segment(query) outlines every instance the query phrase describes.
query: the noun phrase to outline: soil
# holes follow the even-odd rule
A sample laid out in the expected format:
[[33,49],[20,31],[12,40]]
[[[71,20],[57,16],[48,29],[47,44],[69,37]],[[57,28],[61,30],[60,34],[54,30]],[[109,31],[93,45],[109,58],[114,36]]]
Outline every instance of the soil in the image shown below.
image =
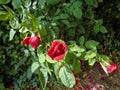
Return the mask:
[[[85,77],[87,77],[91,76],[93,80],[93,82],[89,82],[88,81],[89,85],[94,86],[96,83],[100,85],[102,87],[96,90],[120,90],[120,68],[119,70],[120,66],[120,63],[118,66],[118,71],[112,74],[110,74],[107,76],[103,70],[103,69],[97,67],[99,66],[94,66],[89,72],[85,72],[88,74],[86,76],[84,73],[83,77],[84,75],[84,81],[86,78],[86,82],[89,80]],[[94,90],[93,88],[92,90]]]
[[[113,74],[109,74],[108,76],[106,75],[102,68],[100,68],[97,66],[96,65],[90,69],[88,71],[86,68],[81,76],[78,77],[80,77],[80,81],[78,85],[76,87],[82,87],[82,90],[86,90],[84,89],[85,87],[85,85],[89,85],[91,88],[91,90],[120,90],[120,71],[119,67],[120,69],[120,63],[118,66],[118,70],[117,72]],[[76,90],[74,86],[74,88],[70,89],[63,87],[64,88],[53,89],[53,88],[50,90]],[[93,88],[95,84],[99,85],[101,87],[98,89]],[[31,88],[26,90],[41,90],[38,88],[33,88],[33,89]],[[80,90],[79,88],[78,90]]]

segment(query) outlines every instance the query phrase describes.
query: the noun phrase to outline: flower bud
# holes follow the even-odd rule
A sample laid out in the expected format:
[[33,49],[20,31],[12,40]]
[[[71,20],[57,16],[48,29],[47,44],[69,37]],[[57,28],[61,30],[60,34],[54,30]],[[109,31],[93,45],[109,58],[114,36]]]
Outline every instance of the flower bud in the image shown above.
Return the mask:
[[25,37],[22,42],[22,44],[25,44],[23,45],[28,44],[29,44],[30,37]]
[[32,36],[29,41],[29,43],[31,46],[31,47],[35,49],[39,46],[40,42],[40,37],[38,36]]

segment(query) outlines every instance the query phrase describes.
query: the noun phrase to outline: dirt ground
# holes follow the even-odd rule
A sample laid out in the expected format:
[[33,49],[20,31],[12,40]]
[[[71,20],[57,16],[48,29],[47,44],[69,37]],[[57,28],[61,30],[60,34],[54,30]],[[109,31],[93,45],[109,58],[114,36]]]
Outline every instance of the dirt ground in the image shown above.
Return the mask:
[[[84,89],[86,84],[90,85],[91,86],[91,90],[120,90],[120,68],[119,70],[120,66],[120,63],[118,66],[118,71],[116,73],[112,74],[111,74],[108,76],[106,75],[104,71],[100,68],[97,67],[99,66],[95,66],[88,70],[86,68],[81,76],[78,77],[81,79],[79,83],[78,88],[80,86],[81,87],[82,85],[82,90],[86,90]],[[62,88],[58,87],[57,89],[53,89],[53,88],[50,90],[76,90],[74,88],[70,89],[63,87]],[[93,88],[96,83],[100,85],[100,88],[99,89],[95,89]],[[35,88],[33,89],[26,89],[29,90],[41,90],[39,88]],[[83,68],[85,68],[84,66]]]
[[[97,83],[102,86],[100,87],[102,88],[96,90],[120,90],[120,68],[119,70],[120,66],[120,63],[118,66],[118,71],[116,73],[112,74],[110,74],[107,76],[103,70],[98,68],[97,66],[96,68],[96,66],[91,69],[87,74],[86,76],[88,77],[91,76],[94,82],[93,81],[92,85],[96,83]],[[86,78],[85,76],[84,78]]]

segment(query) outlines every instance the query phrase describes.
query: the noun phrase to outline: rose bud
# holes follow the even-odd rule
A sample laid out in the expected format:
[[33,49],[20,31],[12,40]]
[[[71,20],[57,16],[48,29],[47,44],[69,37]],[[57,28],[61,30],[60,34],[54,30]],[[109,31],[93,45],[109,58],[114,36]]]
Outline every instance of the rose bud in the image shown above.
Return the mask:
[[40,42],[40,37],[38,36],[32,36],[29,41],[29,43],[31,46],[31,47],[35,49],[39,46]]
[[67,47],[65,43],[63,42],[62,42],[55,40],[54,42],[53,40],[52,46],[51,44],[50,48],[47,53],[53,60],[59,61],[63,59],[66,53],[67,49]]
[[25,37],[22,42],[22,44],[25,44],[23,45],[28,44],[29,44],[30,37]]
[[113,62],[112,63],[111,61],[109,66],[106,66],[107,71],[110,75],[110,73],[115,73],[118,69],[118,65]]

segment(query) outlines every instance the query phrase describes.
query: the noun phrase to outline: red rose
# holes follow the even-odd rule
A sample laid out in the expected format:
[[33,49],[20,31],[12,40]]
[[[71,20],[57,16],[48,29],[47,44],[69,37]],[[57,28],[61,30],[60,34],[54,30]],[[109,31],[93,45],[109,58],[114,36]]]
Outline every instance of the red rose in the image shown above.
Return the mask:
[[25,37],[22,42],[24,45],[27,44],[29,44],[30,37]]
[[65,55],[67,48],[66,44],[62,42],[56,40],[54,41],[53,42],[50,48],[47,53],[48,53],[49,56],[54,60],[58,61],[63,59]]
[[40,42],[40,37],[38,36],[33,36],[29,39],[29,43],[32,47],[33,48],[35,49],[39,46]]
[[107,72],[109,73],[113,73],[117,71],[118,69],[118,65],[113,62],[112,63],[111,61],[109,66],[106,66]]

